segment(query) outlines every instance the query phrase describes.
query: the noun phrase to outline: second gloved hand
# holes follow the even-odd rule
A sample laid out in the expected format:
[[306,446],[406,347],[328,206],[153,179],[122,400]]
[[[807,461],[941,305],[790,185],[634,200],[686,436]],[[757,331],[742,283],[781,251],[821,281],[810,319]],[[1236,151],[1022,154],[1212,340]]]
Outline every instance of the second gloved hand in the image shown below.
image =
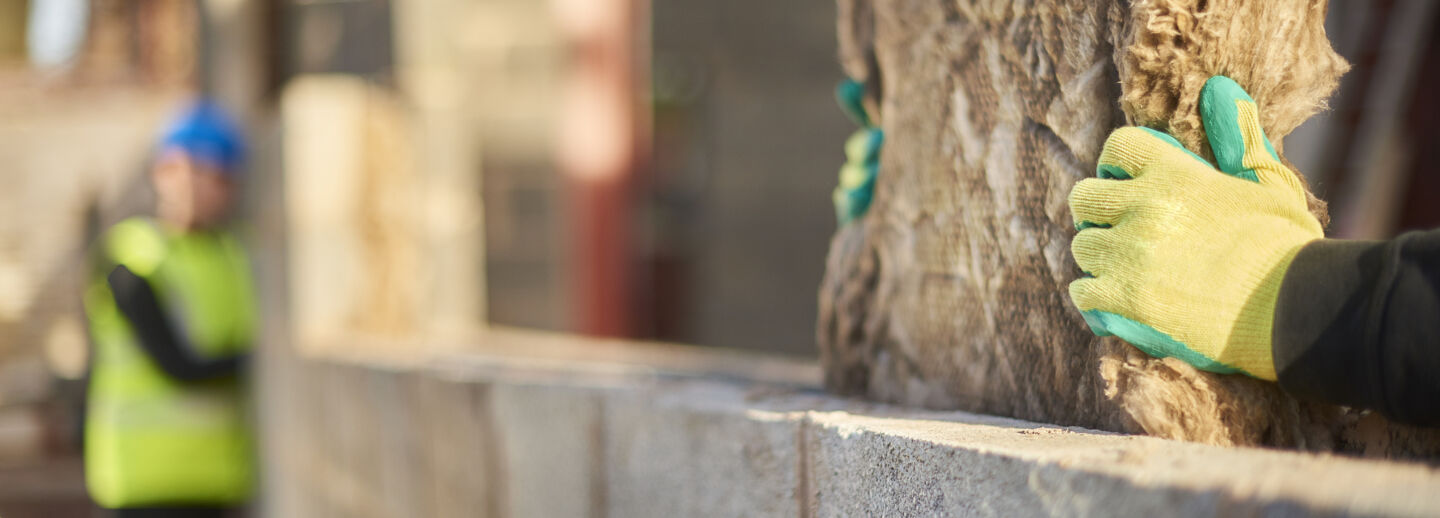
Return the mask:
[[1068,197],[1078,232],[1071,246],[1076,262],[1088,276],[1070,284],[1071,298],[1096,334],[1118,336],[1154,357],[1176,357],[1203,370],[1222,373],[1242,372],[1268,381],[1277,378],[1271,354],[1271,336],[1275,303],[1285,272],[1301,246],[1324,236],[1320,223],[1308,211],[1304,186],[1280,161],[1260,128],[1257,105],[1234,81],[1218,75],[1206,83],[1200,98],[1201,115],[1218,167],[1189,152],[1170,136],[1147,128],[1128,127],[1117,130],[1107,140],[1096,168],[1099,178],[1081,180]]
[[881,147],[884,141],[884,135],[864,106],[865,87],[859,82],[847,79],[837,87],[836,96],[841,108],[860,128],[846,141],[844,149],[846,160],[839,173],[839,182],[832,195],[839,225],[844,225],[864,215],[872,201],[879,165]]

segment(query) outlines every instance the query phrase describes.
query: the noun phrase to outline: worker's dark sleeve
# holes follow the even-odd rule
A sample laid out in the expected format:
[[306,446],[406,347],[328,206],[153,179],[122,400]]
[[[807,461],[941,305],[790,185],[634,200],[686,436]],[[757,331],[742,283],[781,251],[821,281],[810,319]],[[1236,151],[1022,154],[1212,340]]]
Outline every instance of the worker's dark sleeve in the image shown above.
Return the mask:
[[1313,242],[1300,251],[1285,276],[1276,306],[1273,336],[1273,355],[1279,383],[1284,389],[1302,398],[1376,410],[1399,422],[1431,426],[1440,425],[1440,230],[1408,233],[1388,242],[1325,240]]
[[107,278],[118,307],[130,323],[137,337],[139,344],[164,372],[173,378],[183,381],[197,381],[235,374],[244,365],[245,355],[235,355],[212,359],[198,358],[184,338],[176,331],[162,311],[157,297],[148,282],[122,265],[116,267]]

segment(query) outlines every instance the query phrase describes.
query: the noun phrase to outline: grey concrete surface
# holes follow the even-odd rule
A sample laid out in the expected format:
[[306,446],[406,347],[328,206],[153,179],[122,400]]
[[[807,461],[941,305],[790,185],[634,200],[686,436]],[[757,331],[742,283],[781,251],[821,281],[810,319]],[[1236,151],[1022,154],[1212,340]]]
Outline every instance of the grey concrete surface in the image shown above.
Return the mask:
[[496,515],[519,517],[585,516],[589,509],[604,506],[605,489],[602,485],[604,434],[602,413],[605,407],[604,389],[538,384],[494,384],[489,390],[495,447],[491,449],[503,474],[492,490],[498,500],[490,510]]
[[746,397],[730,384],[713,384],[696,381],[666,381],[644,389],[613,391],[605,400],[603,470],[608,516],[795,516],[799,511],[796,490],[800,467],[797,445],[798,423],[791,415],[759,410],[742,403]]
[[[606,341],[495,329],[475,338],[475,348],[422,356],[329,349],[321,356],[298,361],[291,393],[279,403],[294,417],[284,451],[267,449],[268,465],[288,482],[272,487],[270,516],[1278,516],[1301,515],[1420,516],[1440,514],[1440,473],[1431,466],[1261,449],[1227,448],[1053,426],[959,412],[925,412],[832,397],[819,392],[813,365],[804,362],[681,347]],[[748,361],[756,377],[737,375]]]

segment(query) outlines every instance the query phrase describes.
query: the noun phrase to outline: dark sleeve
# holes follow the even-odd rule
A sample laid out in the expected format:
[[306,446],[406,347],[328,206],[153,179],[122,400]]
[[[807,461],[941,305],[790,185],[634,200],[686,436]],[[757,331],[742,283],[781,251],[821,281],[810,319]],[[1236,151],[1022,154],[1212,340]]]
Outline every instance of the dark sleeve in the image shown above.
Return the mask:
[[173,327],[160,308],[159,301],[148,282],[121,265],[112,270],[107,279],[119,308],[130,323],[136,334],[139,344],[166,374],[181,381],[199,381],[233,374],[239,371],[245,360],[245,355],[235,355],[212,359],[197,358],[193,349]]
[[1376,410],[1399,422],[1430,426],[1440,425],[1440,230],[1408,233],[1388,242],[1325,240],[1313,242],[1300,251],[1285,276],[1276,306],[1273,334],[1273,355],[1279,383],[1284,389],[1302,398]]

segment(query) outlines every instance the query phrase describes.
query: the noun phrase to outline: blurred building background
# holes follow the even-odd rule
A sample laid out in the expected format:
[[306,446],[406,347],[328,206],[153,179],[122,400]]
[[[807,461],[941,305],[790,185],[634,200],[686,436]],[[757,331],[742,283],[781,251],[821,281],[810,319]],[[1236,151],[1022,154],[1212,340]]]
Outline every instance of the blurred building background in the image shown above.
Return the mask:
[[1285,156],[1307,176],[1316,195],[1329,202],[1332,223],[1326,232],[1335,238],[1382,239],[1407,230],[1431,229],[1440,226],[1440,205],[1434,202],[1440,194],[1440,146],[1440,104],[1425,93],[1440,87],[1440,31],[1435,30],[1440,3],[1428,0],[1331,0],[1325,28],[1334,48],[1352,64],[1326,109],[1285,138]]
[[[806,354],[813,352],[814,296],[833,223],[828,198],[838,143],[850,130],[829,93],[840,77],[834,64],[833,5],[787,5],[755,0],[724,2],[672,0],[655,2],[649,15],[648,60],[633,71],[649,77],[650,98],[637,101],[650,127],[649,154],[635,158],[620,216],[628,228],[624,272],[587,273],[582,263],[591,261],[584,244],[570,239],[586,222],[567,218],[603,217],[577,208],[567,216],[566,203],[585,200],[584,185],[569,185],[564,166],[558,165],[554,125],[566,125],[553,102],[563,82],[578,79],[564,74],[564,42],[536,37],[508,49],[496,49],[495,68],[475,72],[510,87],[494,89],[511,109],[481,127],[490,320],[494,323],[558,329],[621,329],[628,336]],[[586,322],[586,275],[627,276],[624,298],[606,290],[601,299],[627,301],[606,317],[619,322]],[[532,3],[537,27],[554,23],[546,5]],[[549,9],[560,9],[578,2],[555,2]],[[515,96],[516,91],[540,92],[533,97]]]
[[77,456],[77,418],[88,343],[79,303],[87,244],[110,223],[152,210],[147,174],[156,135],[180,104],[199,93],[215,96],[240,115],[250,132],[252,155],[242,214],[265,304],[265,349],[323,347],[355,334],[383,337],[392,345],[461,340],[479,325],[511,325],[754,349],[797,355],[813,354],[814,297],[834,220],[828,197],[849,125],[834,105],[833,6],[759,2],[442,0],[396,2],[382,0],[0,0],[0,161],[7,186],[0,195],[0,515],[87,513]]
[[[577,2],[420,2],[413,6],[380,2],[298,3],[284,12],[292,47],[281,49],[287,77],[280,102],[285,133],[288,206],[293,219],[292,285],[332,276],[333,285],[293,291],[297,321],[327,329],[350,329],[327,301],[340,292],[374,304],[355,325],[393,327],[393,331],[453,332],[487,319],[491,323],[808,354],[813,351],[814,294],[833,223],[828,198],[838,143],[850,129],[828,93],[840,76],[833,64],[832,6],[777,7],[765,2]],[[346,95],[380,133],[405,126],[389,136],[356,136],[346,144],[330,130]],[[314,211],[333,210],[332,221],[363,222],[350,237],[308,220]],[[378,183],[337,200],[337,186],[356,178]],[[370,264],[341,260],[368,238]],[[344,147],[373,154],[347,167],[336,156],[362,156]],[[360,292],[354,274],[385,285]],[[389,138],[391,158],[381,157],[376,138]],[[349,263],[360,268],[347,277],[335,271]],[[313,203],[307,189],[330,200]],[[417,268],[429,277],[408,279]]]
[[[0,516],[88,514],[76,456],[75,415],[83,383],[87,338],[78,300],[86,247],[103,227],[151,208],[146,172],[159,128],[183,100],[205,91],[240,113],[251,133],[252,160],[243,216],[262,289],[268,354],[332,345],[357,334],[382,337],[395,348],[460,342],[479,325],[509,325],[809,355],[814,353],[815,296],[835,218],[829,202],[844,139],[853,129],[834,105],[834,4],[748,0],[0,0],[0,339]],[[1333,0],[1329,35],[1354,66],[1328,114],[1305,125],[1284,148],[1332,205],[1338,236],[1371,238],[1440,224],[1434,138],[1439,110],[1424,93],[1440,82],[1440,50],[1434,2]]]

